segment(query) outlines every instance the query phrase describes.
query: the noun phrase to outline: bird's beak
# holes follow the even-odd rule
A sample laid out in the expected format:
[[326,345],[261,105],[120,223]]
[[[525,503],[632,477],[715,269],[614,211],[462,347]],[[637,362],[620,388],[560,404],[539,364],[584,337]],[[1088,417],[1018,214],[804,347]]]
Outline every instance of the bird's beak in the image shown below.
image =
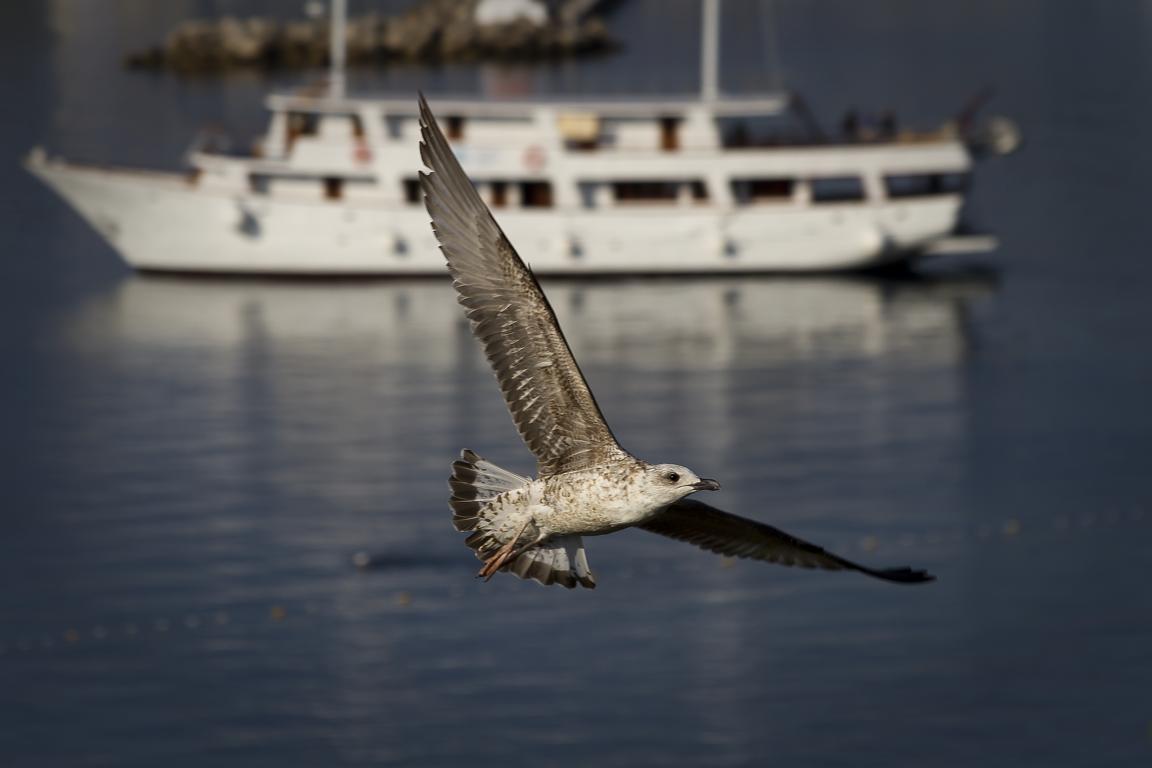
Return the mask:
[[697,491],[707,490],[710,491],[716,491],[720,490],[720,485],[716,480],[710,479],[701,479],[699,482],[692,484],[692,488]]

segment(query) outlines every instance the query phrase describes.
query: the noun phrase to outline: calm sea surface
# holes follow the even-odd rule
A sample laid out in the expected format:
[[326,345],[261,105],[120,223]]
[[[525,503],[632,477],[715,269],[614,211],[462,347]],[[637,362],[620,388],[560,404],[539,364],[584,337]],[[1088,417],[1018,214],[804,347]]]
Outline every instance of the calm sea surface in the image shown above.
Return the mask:
[[[638,531],[590,541],[597,591],[564,592],[505,577],[476,582],[477,563],[448,524],[446,473],[462,446],[526,473],[532,468],[445,280],[323,283],[156,279],[132,276],[103,242],[16,162],[36,142],[78,159],[174,168],[196,128],[215,120],[247,138],[262,128],[260,94],[300,75],[191,79],[120,71],[120,54],[153,42],[189,14],[289,12],[288,3],[5,2],[0,17],[2,256],[0,260],[0,766],[654,765],[933,766],[1132,766],[1152,763],[1152,202],[1152,3],[997,2],[933,3],[781,0],[768,18],[758,2],[727,2],[724,79],[730,90],[755,90],[782,75],[830,122],[850,106],[897,109],[907,123],[949,115],[985,83],[997,86],[993,109],[1019,121],[1028,144],[1021,154],[980,167],[969,216],[1003,240],[996,256],[939,263],[917,279],[705,279],[614,282],[545,281],[574,349],[623,445],[641,456],[685,463],[725,485],[709,502],[763,519],[867,562],[930,568],[939,583],[904,589],[857,577],[730,562]],[[611,22],[628,47],[620,56],[513,73],[544,92],[671,92],[695,86],[695,2],[623,2]],[[356,74],[352,81],[399,93],[476,91],[508,73],[453,68]],[[350,560],[367,551],[378,567],[360,573]]]

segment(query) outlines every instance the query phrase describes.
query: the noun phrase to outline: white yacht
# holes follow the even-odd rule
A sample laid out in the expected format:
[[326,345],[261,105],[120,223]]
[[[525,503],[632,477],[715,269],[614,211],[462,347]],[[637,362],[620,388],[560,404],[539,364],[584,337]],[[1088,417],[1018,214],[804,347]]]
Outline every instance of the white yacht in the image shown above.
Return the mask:
[[[540,273],[590,274],[804,272],[861,269],[948,251],[988,249],[989,238],[955,237],[973,162],[966,138],[953,124],[922,133],[885,130],[826,138],[804,122],[788,94],[729,98],[717,88],[717,0],[705,0],[701,94],[685,99],[499,101],[429,96],[458,155],[526,260]],[[333,11],[333,74],[320,94],[269,96],[270,126],[250,156],[235,156],[194,145],[184,174],[82,165],[32,150],[25,165],[73,206],[135,269],[154,271],[304,275],[441,273],[444,269],[418,190],[416,94],[402,99],[350,98],[343,86],[341,15]]]

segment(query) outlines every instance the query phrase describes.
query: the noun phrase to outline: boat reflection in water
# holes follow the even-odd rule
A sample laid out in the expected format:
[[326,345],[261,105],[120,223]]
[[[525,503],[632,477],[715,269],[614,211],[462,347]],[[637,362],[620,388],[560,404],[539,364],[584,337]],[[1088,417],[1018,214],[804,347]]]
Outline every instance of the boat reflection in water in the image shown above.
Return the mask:
[[[552,278],[544,287],[581,364],[658,369],[716,370],[780,365],[791,362],[889,357],[913,364],[949,366],[961,362],[965,347],[964,310],[969,300],[992,292],[996,279],[983,271],[938,278],[675,278],[640,281]],[[474,347],[448,279],[303,282],[145,276],[129,279],[84,308],[73,328],[74,337],[95,344],[113,343],[161,355],[193,348],[235,350],[272,345],[284,352],[307,350],[323,355],[323,343],[342,345],[326,350],[335,357],[354,347],[358,354],[343,364],[447,371],[458,368]]]
[[[140,439],[149,439],[150,408],[179,410],[186,427],[178,439],[231,446],[240,459],[230,468],[237,482],[325,497],[332,503],[376,510],[385,492],[418,493],[420,505],[439,507],[444,468],[461,447],[470,446],[530,472],[530,457],[518,444],[496,387],[447,280],[297,283],[136,277],[84,308],[71,327],[72,338],[113,369],[123,406],[102,415],[111,431],[138,421]],[[934,280],[732,278],[617,282],[549,280],[545,286],[572,347],[623,444],[639,455],[669,455],[692,466],[726,467],[725,489],[738,489],[742,478],[797,480],[810,474],[902,472],[900,449],[924,438],[949,454],[965,428],[962,377],[955,376],[968,350],[965,315],[970,299],[992,291],[994,281],[985,274]],[[412,522],[400,519],[390,535],[402,536]],[[338,545],[357,549],[366,542],[348,539]],[[391,461],[405,467],[403,472],[382,471]],[[419,487],[415,474],[428,473],[427,488]]]

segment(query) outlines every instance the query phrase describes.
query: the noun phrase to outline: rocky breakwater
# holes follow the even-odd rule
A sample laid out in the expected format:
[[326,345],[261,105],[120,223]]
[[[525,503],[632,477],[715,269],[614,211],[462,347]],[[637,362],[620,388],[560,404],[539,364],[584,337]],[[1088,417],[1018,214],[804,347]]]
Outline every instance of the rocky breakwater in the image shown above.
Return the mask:
[[[351,66],[396,63],[435,63],[498,60],[541,60],[605,51],[615,46],[602,20],[596,16],[565,12],[567,3],[557,5],[542,24],[525,17],[492,23],[477,22],[477,0],[422,0],[407,12],[393,17],[371,14],[347,20],[347,61]],[[327,19],[280,21],[268,19],[227,17],[217,20],[189,20],[171,30],[163,44],[125,56],[125,65],[132,68],[165,69],[185,73],[202,73],[251,68],[313,68],[326,65],[329,59],[329,28]]]

